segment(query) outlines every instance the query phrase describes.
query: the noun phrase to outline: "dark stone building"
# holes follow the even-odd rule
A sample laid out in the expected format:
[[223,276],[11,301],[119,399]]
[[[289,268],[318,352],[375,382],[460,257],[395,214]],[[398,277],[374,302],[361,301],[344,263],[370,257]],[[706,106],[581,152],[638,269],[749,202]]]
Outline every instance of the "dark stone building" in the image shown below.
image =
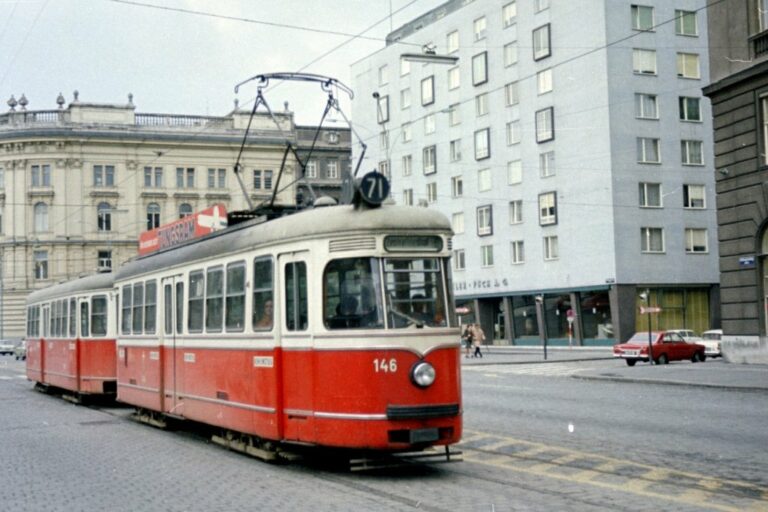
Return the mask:
[[711,99],[714,119],[717,208],[721,281],[721,296],[724,355],[732,361],[768,363],[768,12],[768,2],[764,0],[726,0],[709,6],[709,30],[711,84],[703,90]]

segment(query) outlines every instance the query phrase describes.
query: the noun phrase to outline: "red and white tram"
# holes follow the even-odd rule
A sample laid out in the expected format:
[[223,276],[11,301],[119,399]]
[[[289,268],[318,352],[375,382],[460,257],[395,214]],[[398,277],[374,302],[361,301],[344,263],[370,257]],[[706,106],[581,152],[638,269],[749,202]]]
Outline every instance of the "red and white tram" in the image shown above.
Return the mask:
[[217,442],[266,458],[290,444],[395,452],[419,451],[430,446],[447,446],[459,441],[462,433],[462,411],[459,334],[452,301],[449,258],[452,230],[445,216],[430,209],[389,205],[370,209],[350,205],[316,208],[269,221],[247,221],[181,245],[140,257],[124,265],[115,275],[119,315],[117,367],[118,400],[136,406],[142,419],[160,425],[169,417],[191,420],[221,428]]
[[40,389],[55,388],[76,399],[97,395],[114,395],[116,391],[116,344],[115,339],[116,325],[112,274],[107,273],[88,276],[33,292],[27,299],[27,350],[26,367],[28,379],[34,381]]

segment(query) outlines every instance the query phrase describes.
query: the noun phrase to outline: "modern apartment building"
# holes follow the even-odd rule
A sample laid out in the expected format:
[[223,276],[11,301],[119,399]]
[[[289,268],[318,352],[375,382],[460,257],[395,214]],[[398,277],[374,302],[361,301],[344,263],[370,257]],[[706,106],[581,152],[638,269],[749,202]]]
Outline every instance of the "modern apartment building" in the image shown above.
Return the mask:
[[712,84],[704,89],[712,103],[715,131],[715,157],[722,299],[722,320],[725,356],[732,360],[768,363],[768,190],[765,185],[768,180],[768,3],[764,0],[726,0],[710,7],[709,37],[711,44],[710,59]]
[[[371,133],[368,153],[391,178],[395,200],[439,209],[453,220],[453,283],[459,304],[501,343],[538,344],[544,335],[552,343],[569,343],[569,323],[575,344],[591,345],[610,344],[652,324],[653,328],[691,328],[699,331],[719,325],[718,256],[710,105],[700,92],[709,77],[705,0],[590,0],[582,2],[451,0],[390,33],[384,48],[352,65],[353,85],[359,99],[353,106],[353,120],[363,133]],[[455,64],[411,61],[401,55],[424,50],[429,55],[459,57]],[[639,316],[640,306],[659,306],[662,312]]]
[[[57,110],[30,110],[26,98],[8,100],[10,111],[0,115],[0,338],[22,337],[24,325],[24,303],[29,292],[79,275],[112,269],[136,255],[140,232],[221,202],[230,211],[248,209],[247,200],[233,171],[251,112],[238,110],[222,117],[138,113],[131,97],[125,104],[99,104],[82,102],[76,97],[65,107],[65,98],[59,97]],[[277,204],[294,205],[302,188],[314,188],[316,195],[340,196],[342,180],[349,172],[349,129],[323,129],[307,166],[313,172],[305,179],[295,158],[289,154],[285,172],[277,181],[287,137],[301,155],[308,155],[314,135],[312,127],[296,128],[291,111],[276,113],[281,131],[267,114],[255,116],[241,159],[244,188],[254,205],[275,197]],[[302,193],[302,203],[309,203],[311,194]]]

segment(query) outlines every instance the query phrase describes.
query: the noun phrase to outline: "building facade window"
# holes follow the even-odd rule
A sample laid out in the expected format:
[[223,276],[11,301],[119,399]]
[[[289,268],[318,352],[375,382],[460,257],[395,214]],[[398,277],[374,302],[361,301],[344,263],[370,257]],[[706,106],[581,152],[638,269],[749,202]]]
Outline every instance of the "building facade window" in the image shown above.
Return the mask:
[[696,13],[695,11],[675,10],[675,29],[677,35],[692,36],[698,36],[698,31]]
[[465,249],[457,249],[453,251],[453,266],[454,270],[460,271],[461,270],[465,270],[465,264],[466,266],[465,257]]
[[707,234],[707,229],[697,228],[685,228],[686,248],[686,253],[708,253]]
[[147,230],[155,229],[160,226],[160,214],[161,210],[159,205],[156,203],[150,203],[147,207]]
[[477,219],[477,235],[482,236],[493,235],[492,209],[491,205],[479,206],[476,211]]
[[512,1],[502,7],[502,24],[503,28],[507,28],[513,25],[515,21],[517,14],[517,9],[516,2]]
[[492,190],[492,176],[490,168],[484,168],[478,170],[477,178],[477,182],[478,192],[486,192]]
[[111,165],[93,165],[93,187],[113,187],[115,184],[115,168]]
[[660,163],[660,143],[659,139],[651,138],[641,138],[637,138],[637,159],[638,163],[654,163],[656,164]]
[[253,173],[253,185],[254,189],[260,189],[262,188],[263,180],[263,174],[262,170],[254,170]]
[[505,85],[505,102],[506,106],[513,106],[519,103],[519,92],[518,82],[513,82]]
[[699,55],[697,54],[680,52],[677,55],[677,76],[682,78],[693,79],[699,79],[700,77]]
[[509,224],[519,224],[523,222],[523,209],[522,211],[523,204],[522,200],[515,200],[509,202]]
[[101,232],[106,232],[111,231],[111,225],[112,209],[109,203],[103,202],[97,206],[97,230]]
[[435,100],[434,95],[434,76],[430,76],[421,80],[421,102],[422,106],[427,106],[433,104]]
[[553,69],[550,68],[537,72],[537,93],[540,95],[545,94],[553,90],[553,79],[552,70]]
[[226,189],[226,169],[222,168],[208,168],[208,189]]
[[455,176],[451,178],[452,196],[454,198],[458,198],[463,197],[463,176]]
[[474,135],[474,144],[475,160],[481,160],[489,158],[491,156],[490,143],[490,128],[486,128],[481,130],[476,131]]
[[681,159],[683,165],[704,165],[703,156],[703,145],[702,141],[690,140],[681,140]]
[[513,185],[522,183],[523,175],[522,164],[522,160],[515,160],[507,163],[508,184]]
[[639,206],[646,208],[660,208],[663,206],[662,201],[661,183],[639,183]]
[[550,0],[534,0],[534,13],[538,13],[549,8],[550,2]]
[[494,263],[493,245],[481,245],[481,267],[493,267]]
[[183,203],[179,205],[179,219],[184,218],[193,214],[193,209],[191,205],[187,203]]
[[402,176],[410,176],[412,173],[412,155],[406,155],[402,157]]
[[35,250],[33,254],[34,262],[34,276],[36,280],[41,280],[48,279],[48,251],[44,250]]
[[524,263],[525,259],[524,254],[524,240],[515,240],[510,243],[511,249],[511,264],[520,264]]
[[42,202],[38,202],[33,206],[34,214],[34,224],[35,232],[38,233],[46,232],[49,230],[49,226],[48,205]]
[[423,151],[423,175],[429,175],[437,172],[436,163],[436,146],[432,145],[424,148]]
[[633,70],[635,74],[656,75],[657,73],[656,58],[656,51],[647,49],[637,49],[633,49]]
[[411,107],[411,88],[407,88],[400,91],[400,97],[401,109],[403,110],[407,109]]
[[149,188],[163,188],[163,167],[158,167],[144,166],[144,187]]
[[488,98],[487,92],[476,96],[475,99],[475,104],[476,116],[479,117],[487,115],[489,113]]
[[533,42],[533,59],[537,61],[551,56],[550,33],[550,24],[546,24],[534,30],[532,34]]
[[461,152],[461,139],[458,139],[450,141],[449,146],[449,157],[451,162],[457,162],[461,160],[462,153]]
[[389,95],[384,95],[378,97],[377,103],[377,107],[378,123],[381,124],[388,122],[390,114],[389,109]]
[[178,167],[176,170],[176,187],[181,189],[186,188],[194,188],[195,184],[194,180],[195,178],[195,168],[186,168]]
[[452,227],[454,234],[460,234],[464,233],[464,213],[462,212],[452,213]]
[[388,76],[389,75],[388,71],[388,67],[387,65],[383,65],[379,67],[378,72],[378,82],[380,86],[386,85],[389,81]]
[[450,68],[447,73],[448,77],[448,90],[454,90],[460,87],[460,69],[457,65],[456,67]]
[[446,41],[447,53],[450,54],[458,51],[460,45],[459,38],[459,34],[458,30],[454,30],[446,35]]
[[316,160],[312,159],[306,162],[305,171],[305,178],[316,179],[318,176],[318,164]]
[[548,151],[539,155],[539,165],[540,177],[544,178],[553,176],[556,174],[555,169],[555,155],[554,151]]
[[97,253],[97,268],[102,271],[112,269],[112,251],[108,250],[99,250]]
[[[328,160],[326,163],[326,179],[339,179],[339,164],[338,160]],[[272,189],[272,170],[268,171],[265,171],[265,188]],[[270,174],[269,175],[269,183],[267,186],[266,173]]]
[[702,122],[700,103],[700,98],[694,97],[679,97],[679,118],[681,121]]
[[488,79],[487,56],[487,52],[483,52],[472,57],[472,75],[473,85],[476,86],[487,83]]
[[431,204],[437,202],[437,186],[436,182],[428,182],[426,188],[427,202]]
[[654,8],[650,6],[636,5],[631,5],[632,27],[634,30],[651,31],[654,27]]
[[482,17],[474,20],[473,24],[474,40],[479,41],[485,39],[487,31],[487,22],[485,17]]
[[43,164],[41,165],[32,165],[31,168],[32,180],[31,187],[51,187],[51,166],[48,164]]
[[429,135],[435,133],[436,127],[435,114],[429,114],[424,117],[424,134]]
[[543,239],[543,257],[545,261],[555,260],[559,258],[559,251],[558,236],[544,236]]
[[506,124],[506,139],[507,145],[514,145],[520,143],[521,139],[520,121],[511,121]]
[[403,192],[403,204],[405,205],[412,206],[413,204],[413,190],[411,189],[404,189]]
[[537,143],[543,143],[554,139],[554,110],[552,106],[548,108],[537,111],[535,115],[536,137]]
[[684,184],[683,187],[683,206],[687,209],[706,209],[706,189],[704,185]]
[[379,162],[378,167],[379,172],[385,176],[389,179],[391,179],[390,168],[390,161],[388,160],[384,160]]
[[0,167],[0,189],[4,189],[5,187],[5,171],[3,167]]
[[517,41],[513,41],[504,45],[503,50],[503,58],[505,67],[510,67],[514,65],[518,62],[518,46]]
[[653,227],[641,227],[641,252],[646,253],[664,253],[664,232],[663,228]]
[[449,126],[458,126],[461,122],[461,109],[459,104],[454,104],[449,107],[448,115],[449,119]]
[[538,198],[539,206],[539,224],[542,226],[557,224],[556,192],[553,192],[540,193]]
[[410,63],[411,62],[407,60],[402,58],[400,60],[400,76],[407,76],[410,72],[410,67],[411,69]]
[[410,142],[412,139],[412,127],[411,123],[403,123],[405,124],[401,125],[402,137],[403,142]]
[[655,94],[639,93],[635,93],[635,117],[641,119],[659,119],[657,97]]

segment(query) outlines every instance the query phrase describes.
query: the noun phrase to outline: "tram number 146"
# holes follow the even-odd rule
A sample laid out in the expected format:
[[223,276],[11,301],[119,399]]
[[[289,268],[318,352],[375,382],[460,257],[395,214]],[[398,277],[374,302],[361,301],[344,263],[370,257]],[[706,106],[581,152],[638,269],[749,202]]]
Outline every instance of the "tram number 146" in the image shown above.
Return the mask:
[[393,358],[388,360],[383,358],[381,359],[374,359],[373,363],[376,374],[382,372],[385,373],[395,373],[397,370],[397,361]]

